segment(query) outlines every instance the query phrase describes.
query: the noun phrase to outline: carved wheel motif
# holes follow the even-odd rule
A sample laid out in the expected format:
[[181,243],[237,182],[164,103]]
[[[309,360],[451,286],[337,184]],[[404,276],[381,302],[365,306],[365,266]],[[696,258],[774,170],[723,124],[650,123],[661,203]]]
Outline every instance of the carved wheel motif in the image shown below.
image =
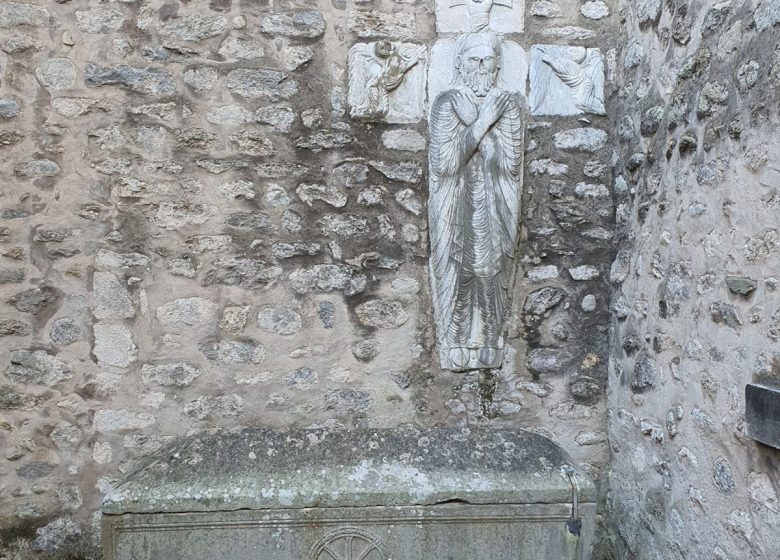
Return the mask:
[[380,541],[370,534],[355,528],[344,528],[330,533],[318,541],[314,546],[309,556],[310,560],[387,560]]

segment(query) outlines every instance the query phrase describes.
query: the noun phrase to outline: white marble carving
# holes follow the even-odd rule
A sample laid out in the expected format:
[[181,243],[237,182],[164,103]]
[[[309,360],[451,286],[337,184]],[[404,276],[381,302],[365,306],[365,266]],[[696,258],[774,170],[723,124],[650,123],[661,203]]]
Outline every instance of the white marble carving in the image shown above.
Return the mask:
[[349,95],[350,115],[355,118],[377,122],[400,123],[411,123],[419,121],[424,116],[425,94],[425,71],[427,56],[427,47],[408,43],[393,43],[386,40],[370,43],[358,43],[350,49],[348,61],[349,67]]
[[605,78],[603,57],[599,49],[593,48],[560,46],[554,45],[535,45],[531,51],[530,82],[530,106],[533,115],[548,115],[569,116],[588,113],[605,115],[604,96],[604,88]]
[[[428,76],[428,98],[431,104],[440,93],[451,88],[458,80],[458,74],[455,66],[456,52],[456,39],[450,38],[444,38],[437,41],[431,51],[431,58]],[[523,98],[525,94],[525,86],[528,76],[528,67],[526,54],[518,43],[504,39],[501,43],[501,67],[498,73],[496,87],[505,91],[518,94]]]
[[501,33],[522,33],[524,25],[524,16],[525,0],[436,0],[435,8],[436,12],[437,32],[442,33],[452,33],[490,31]]
[[[503,59],[502,39],[491,33],[461,34],[454,46],[454,58],[449,59],[454,77],[447,89],[437,95],[430,111],[429,193],[429,222],[431,246],[430,271],[441,366],[454,371],[500,367],[503,360],[505,321],[509,304],[509,296],[514,279],[522,184],[523,142],[523,102],[520,93],[501,88],[499,78],[506,65],[511,66],[517,61]],[[432,76],[446,69],[433,67]]]

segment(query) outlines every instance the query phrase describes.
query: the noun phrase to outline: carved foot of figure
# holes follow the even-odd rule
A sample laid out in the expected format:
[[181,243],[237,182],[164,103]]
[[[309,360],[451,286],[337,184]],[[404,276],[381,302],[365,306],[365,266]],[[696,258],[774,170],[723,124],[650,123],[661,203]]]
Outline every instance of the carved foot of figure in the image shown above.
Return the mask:
[[491,368],[496,367],[497,359],[499,355],[497,348],[488,347],[484,347],[479,349],[479,358],[480,366],[486,368]]
[[449,360],[454,370],[463,370],[468,369],[470,360],[470,350],[467,348],[455,347],[457,348],[451,348],[449,352]]

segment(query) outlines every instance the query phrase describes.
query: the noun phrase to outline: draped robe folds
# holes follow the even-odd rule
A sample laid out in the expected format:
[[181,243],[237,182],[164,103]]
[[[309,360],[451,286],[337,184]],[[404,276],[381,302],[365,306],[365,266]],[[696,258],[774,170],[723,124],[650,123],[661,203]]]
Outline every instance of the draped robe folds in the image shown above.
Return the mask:
[[[502,115],[476,147],[469,128],[477,118],[482,104],[469,88],[460,88],[467,104],[457,104],[455,90],[445,91],[434,101],[430,122],[430,189],[429,212],[431,247],[430,269],[439,338],[442,367],[453,370],[499,367],[502,361],[504,323],[513,274],[518,232],[522,175],[522,119],[520,101],[513,96]],[[451,350],[463,353],[459,360],[452,360]]]

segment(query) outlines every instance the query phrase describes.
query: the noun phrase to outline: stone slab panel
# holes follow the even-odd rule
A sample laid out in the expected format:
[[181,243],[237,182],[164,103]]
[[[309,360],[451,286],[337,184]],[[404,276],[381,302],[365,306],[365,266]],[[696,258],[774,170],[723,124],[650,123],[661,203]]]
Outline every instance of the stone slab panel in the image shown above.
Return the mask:
[[603,55],[599,49],[592,48],[551,45],[534,45],[531,50],[530,77],[530,107],[533,115],[572,116],[587,113],[602,115],[606,114],[604,103],[604,86],[605,80]]
[[201,513],[103,515],[104,554],[107,560],[305,560],[392,560],[450,558],[461,560],[517,560],[521,558],[546,558],[558,560],[588,560],[594,532],[595,504],[587,504],[579,509],[582,525],[579,537],[568,530],[572,504],[547,504],[477,505],[446,504],[424,507],[321,508]]
[[349,89],[348,100],[351,116],[358,119],[399,124],[417,122],[423,118],[425,105],[425,81],[427,58],[427,50],[425,46],[408,43],[383,42],[359,43],[351,47],[348,59],[349,71]]

